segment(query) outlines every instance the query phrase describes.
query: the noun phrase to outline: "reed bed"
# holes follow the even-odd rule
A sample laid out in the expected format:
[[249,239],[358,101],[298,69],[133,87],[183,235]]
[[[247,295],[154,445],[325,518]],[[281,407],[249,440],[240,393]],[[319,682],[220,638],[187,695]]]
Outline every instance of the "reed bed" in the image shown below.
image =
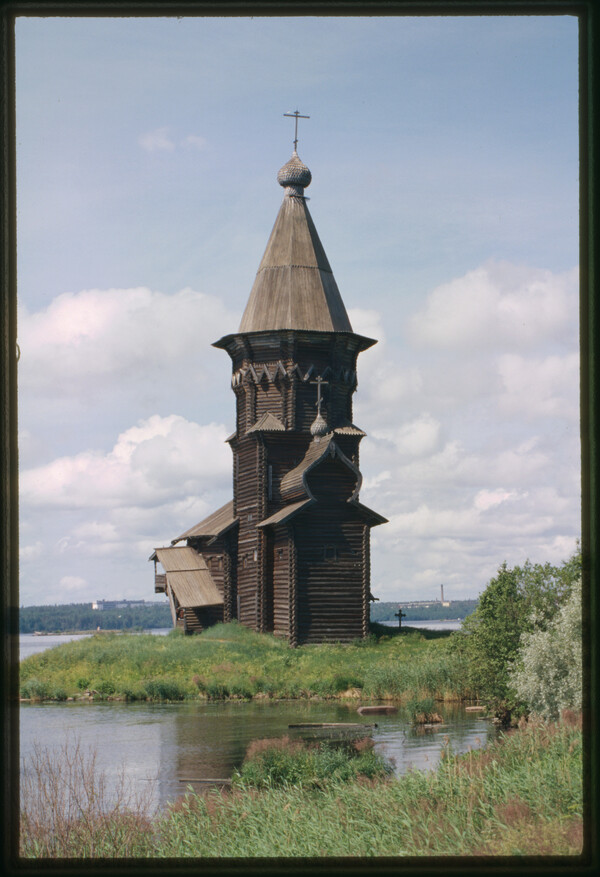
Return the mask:
[[348,644],[323,644],[292,649],[286,642],[269,635],[257,634],[235,623],[217,625],[198,636],[186,637],[175,631],[166,636],[101,633],[84,640],[68,643],[26,659],[21,665],[21,698],[34,701],[79,699],[174,701],[188,699],[221,699],[339,697],[404,700],[417,696],[460,701],[472,694],[464,684],[465,670],[462,656],[449,647],[449,639],[433,636],[434,632],[411,630],[395,631],[377,626],[369,639]]

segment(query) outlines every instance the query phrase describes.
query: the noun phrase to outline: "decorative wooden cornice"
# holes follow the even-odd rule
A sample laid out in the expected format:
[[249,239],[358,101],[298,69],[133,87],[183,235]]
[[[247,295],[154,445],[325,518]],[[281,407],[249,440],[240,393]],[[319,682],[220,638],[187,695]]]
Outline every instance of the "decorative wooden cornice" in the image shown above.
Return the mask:
[[[269,383],[273,383],[279,378],[291,380],[295,377],[306,383],[316,374],[317,368],[311,364],[305,373],[296,362],[286,369],[280,360],[274,368],[264,364],[249,364],[236,370],[232,375],[231,384],[234,389],[245,382],[252,382],[258,385],[266,378]],[[327,365],[320,375],[322,379],[330,378],[352,386],[356,384],[356,371],[340,367],[335,369]]]

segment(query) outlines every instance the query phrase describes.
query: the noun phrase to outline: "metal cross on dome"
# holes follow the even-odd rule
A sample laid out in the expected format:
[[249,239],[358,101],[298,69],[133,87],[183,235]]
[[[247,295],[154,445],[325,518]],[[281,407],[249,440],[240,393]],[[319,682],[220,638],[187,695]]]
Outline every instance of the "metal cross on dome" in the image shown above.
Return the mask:
[[298,131],[298,118],[309,119],[310,116],[300,114],[298,110],[297,110],[292,113],[284,113],[283,115],[286,117],[295,117],[295,132],[294,147],[294,151],[297,151],[297,145],[298,139],[297,135]]

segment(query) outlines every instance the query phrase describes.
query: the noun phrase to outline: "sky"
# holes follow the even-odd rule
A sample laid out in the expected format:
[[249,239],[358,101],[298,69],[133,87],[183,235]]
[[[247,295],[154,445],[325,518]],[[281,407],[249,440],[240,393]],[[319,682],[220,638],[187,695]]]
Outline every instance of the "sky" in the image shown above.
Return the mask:
[[379,341],[359,357],[353,421],[367,433],[361,444],[362,501],[390,520],[372,531],[372,593],[381,600],[432,599],[443,583],[446,600],[476,597],[504,563],[560,563],[573,555],[580,532],[577,19],[568,16],[381,17],[377,18],[19,18],[16,25],[17,205],[21,605],[155,598],[150,554],[232,498],[232,453],[223,440],[235,429],[230,357],[210,344],[237,329],[283,195],[275,176],[293,152],[294,122],[282,114],[300,109],[298,154],[312,171],[309,207],[355,331]]

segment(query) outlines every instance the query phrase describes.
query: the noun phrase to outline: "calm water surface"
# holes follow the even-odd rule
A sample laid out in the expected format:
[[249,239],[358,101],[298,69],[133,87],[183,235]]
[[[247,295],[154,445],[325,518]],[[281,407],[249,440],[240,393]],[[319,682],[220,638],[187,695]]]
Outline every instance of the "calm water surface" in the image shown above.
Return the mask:
[[[496,732],[493,725],[459,705],[437,706],[445,722],[431,730],[413,728],[402,710],[393,715],[358,716],[355,703],[289,701],[279,702],[243,702],[154,704],[144,703],[66,703],[22,704],[20,710],[21,766],[26,767],[36,743],[58,749],[70,739],[78,738],[85,752],[93,747],[97,754],[97,765],[113,781],[122,770],[138,790],[152,788],[154,804],[161,806],[181,795],[192,780],[228,778],[243,760],[247,747],[252,740],[300,733],[287,728],[289,724],[305,722],[361,722],[378,725],[371,731],[377,751],[394,761],[396,774],[400,775],[411,769],[431,769],[438,765],[441,752],[448,739],[453,751],[461,753],[484,745]],[[79,637],[71,635],[43,636],[21,635],[21,657]],[[206,789],[206,784],[192,784],[197,790]]]

